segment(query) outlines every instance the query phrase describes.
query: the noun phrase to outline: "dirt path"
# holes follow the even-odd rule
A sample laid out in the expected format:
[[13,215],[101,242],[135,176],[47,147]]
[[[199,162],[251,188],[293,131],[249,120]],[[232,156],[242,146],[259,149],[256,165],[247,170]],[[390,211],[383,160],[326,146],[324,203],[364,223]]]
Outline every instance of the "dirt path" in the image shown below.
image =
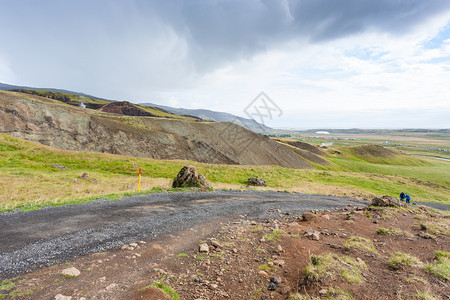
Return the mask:
[[367,202],[350,198],[331,196],[252,191],[219,191],[206,193],[187,192],[173,193],[162,193],[139,196],[128,197],[115,201],[100,200],[80,205],[47,208],[35,211],[16,213],[5,213],[0,215],[0,280],[66,261],[87,254],[100,252],[119,247],[124,244],[140,240],[149,241],[164,234],[174,234],[195,227],[221,220],[231,221],[238,218],[258,219],[265,220],[273,217],[273,209],[285,211],[298,216],[311,209],[330,210],[351,205],[362,207],[367,205]]
[[269,208],[275,208],[300,214],[311,209],[330,209],[351,205],[362,206],[365,202],[349,198],[330,196],[249,191],[220,191],[207,193],[165,193],[128,197],[115,201],[100,201],[79,205],[46,208],[36,211],[17,213],[5,213],[0,215],[0,279],[31,271],[38,268],[55,264],[83,255],[108,250],[136,240],[150,240],[162,234],[172,233],[221,218],[232,219],[244,214],[249,218],[267,218]]

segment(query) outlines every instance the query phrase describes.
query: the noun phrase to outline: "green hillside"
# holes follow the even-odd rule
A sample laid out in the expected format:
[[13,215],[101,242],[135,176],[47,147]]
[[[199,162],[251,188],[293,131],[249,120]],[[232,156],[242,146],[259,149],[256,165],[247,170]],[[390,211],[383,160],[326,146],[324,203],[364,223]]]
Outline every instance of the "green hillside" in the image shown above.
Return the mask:
[[[416,200],[450,203],[450,170],[448,162],[438,162],[423,160],[414,160],[412,165],[391,165],[371,163],[351,156],[352,149],[340,149],[341,154],[334,154],[327,158],[330,162],[330,166],[317,166],[317,169],[297,170],[274,166],[250,166],[206,164],[188,161],[158,160],[89,152],[65,151],[16,138],[6,134],[0,134],[0,211],[9,210],[17,208],[32,209],[44,206],[78,203],[104,197],[111,199],[117,199],[124,195],[136,193],[138,168],[142,168],[143,173],[142,186],[143,193],[169,188],[173,179],[183,165],[194,164],[198,169],[216,189],[227,188],[243,188],[248,177],[255,176],[267,180],[268,187],[262,189],[297,192],[345,195],[362,198],[371,195],[380,195],[387,194],[395,196],[405,190]],[[82,173],[88,173],[89,179],[79,178]],[[67,169],[61,169],[54,165],[63,166]]]

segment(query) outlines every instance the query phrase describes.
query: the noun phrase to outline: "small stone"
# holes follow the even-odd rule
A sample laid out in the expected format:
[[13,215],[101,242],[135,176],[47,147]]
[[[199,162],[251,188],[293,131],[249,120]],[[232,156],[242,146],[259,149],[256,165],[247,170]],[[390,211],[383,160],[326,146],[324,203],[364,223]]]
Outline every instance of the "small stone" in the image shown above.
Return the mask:
[[273,261],[274,266],[275,265],[279,265],[277,266],[283,267],[285,263],[285,261],[283,260],[277,260],[279,259]]
[[146,244],[146,242],[144,241],[139,241],[139,244]]
[[276,250],[275,251],[279,253],[284,251],[283,250],[283,249],[281,245],[277,245]]
[[70,300],[73,298],[70,296],[65,296],[61,294],[57,294],[55,297],[55,300]]
[[273,276],[275,277],[271,277],[270,280],[272,282],[278,285],[282,283],[282,278],[279,276]]
[[79,180],[77,179],[73,179],[72,182],[75,183],[79,183]]
[[214,240],[211,242],[212,246],[213,246],[217,248],[223,247],[222,246],[218,241]]
[[67,276],[71,277],[75,277],[79,275],[80,275],[81,272],[77,269],[73,267],[65,269],[64,269],[61,274]]
[[327,290],[325,289],[321,289],[320,291],[319,289],[319,294],[322,295],[326,295],[327,294]]
[[268,275],[268,273],[262,270],[261,269],[258,273],[259,275],[267,277]]
[[237,253],[239,251],[235,248],[232,249],[233,253]]
[[314,240],[319,241],[320,240],[320,236],[318,232],[316,232],[312,234],[311,238]]
[[135,247],[139,246],[138,245],[137,243],[130,243],[129,246],[134,248]]
[[68,169],[64,166],[56,164],[52,164],[53,167],[60,169]]
[[327,214],[323,215],[321,217],[326,220],[330,220],[330,216]]
[[265,242],[266,241],[264,237],[260,239],[260,242]]
[[217,289],[218,287],[218,285],[216,284],[211,284],[210,287],[212,289]]
[[274,283],[272,282],[270,282],[267,289],[270,291],[272,291],[276,290],[278,286]]
[[80,178],[85,179],[89,179],[88,173],[83,173],[80,177]]
[[128,245],[122,245],[121,248],[121,250],[127,250],[128,249]]
[[273,265],[274,267],[274,263],[270,261],[267,263],[267,264],[272,267]]
[[302,221],[309,221],[315,218],[316,216],[316,215],[310,212],[306,212],[302,214]]
[[118,287],[118,284],[114,283],[111,284],[106,287],[106,290],[112,290]]
[[199,248],[199,252],[204,253],[209,253],[209,246],[205,243],[204,243],[200,245]]

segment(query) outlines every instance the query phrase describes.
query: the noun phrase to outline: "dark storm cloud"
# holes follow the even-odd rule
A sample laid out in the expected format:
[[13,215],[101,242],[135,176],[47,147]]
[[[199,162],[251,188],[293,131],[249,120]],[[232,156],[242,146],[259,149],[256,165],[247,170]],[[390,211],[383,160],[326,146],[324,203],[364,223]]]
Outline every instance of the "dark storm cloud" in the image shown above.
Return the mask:
[[368,31],[376,31],[396,35],[405,34],[418,25],[441,13],[450,9],[450,0],[433,0],[429,1],[411,0],[312,0],[286,1],[206,1],[199,0],[195,1],[185,1],[153,2],[149,5],[154,9],[162,11],[163,21],[171,24],[180,35],[188,41],[189,52],[196,65],[204,68],[225,61],[231,61],[237,59],[246,59],[257,53],[287,41],[296,40],[315,43],[331,40]]

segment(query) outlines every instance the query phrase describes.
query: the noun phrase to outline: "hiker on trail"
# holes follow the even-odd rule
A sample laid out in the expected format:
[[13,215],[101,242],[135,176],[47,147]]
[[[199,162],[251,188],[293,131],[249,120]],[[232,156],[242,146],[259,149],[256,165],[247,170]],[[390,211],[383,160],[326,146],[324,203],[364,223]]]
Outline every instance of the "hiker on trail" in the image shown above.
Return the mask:
[[403,201],[404,201],[405,197],[406,197],[404,192],[401,192],[400,195],[400,200]]
[[405,196],[406,200],[406,203],[410,203],[411,198],[410,197],[407,193]]

